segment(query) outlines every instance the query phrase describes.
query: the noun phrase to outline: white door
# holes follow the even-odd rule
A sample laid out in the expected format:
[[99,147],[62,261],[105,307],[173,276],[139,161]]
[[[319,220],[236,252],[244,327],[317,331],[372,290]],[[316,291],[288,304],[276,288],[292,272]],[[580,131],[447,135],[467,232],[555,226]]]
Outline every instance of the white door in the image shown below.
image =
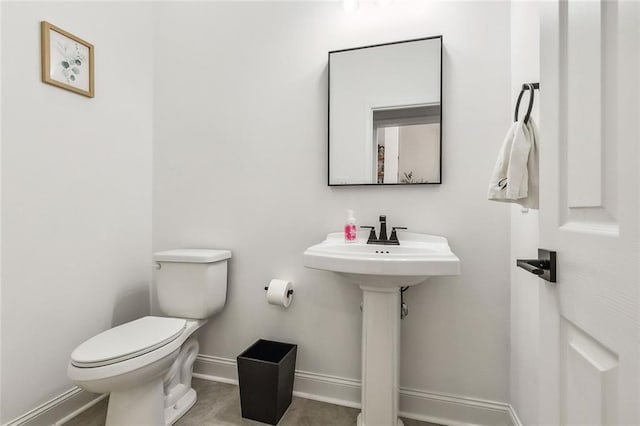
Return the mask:
[[540,158],[541,169],[540,247],[557,251],[558,277],[556,285],[539,280],[540,290],[540,423],[546,425],[640,425],[639,370],[639,231],[640,165],[639,52],[640,1],[605,1],[563,0],[544,3],[541,17]]

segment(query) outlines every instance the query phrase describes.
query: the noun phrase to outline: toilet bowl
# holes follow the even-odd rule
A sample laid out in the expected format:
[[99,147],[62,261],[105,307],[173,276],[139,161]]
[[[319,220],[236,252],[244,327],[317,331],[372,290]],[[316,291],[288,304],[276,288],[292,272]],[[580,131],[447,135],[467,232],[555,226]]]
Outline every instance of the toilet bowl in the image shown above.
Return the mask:
[[[108,407],[107,424],[120,425],[126,424],[145,425],[171,425],[195,403],[196,395],[191,386],[191,374],[193,363],[198,353],[198,341],[191,335],[207,321],[148,316],[106,331],[88,340],[73,351],[68,368],[68,375],[77,385],[88,391],[98,393],[111,393]],[[165,397],[170,395],[173,399],[165,404]],[[191,344],[183,344],[191,338]],[[176,374],[181,374],[177,381]]]
[[175,315],[171,317],[147,316],[105,331],[79,345],[72,353],[67,374],[75,384],[88,391],[98,393],[110,393],[106,426],[132,425],[141,426],[173,425],[195,402],[198,396],[191,386],[192,371],[199,349],[196,331],[207,322],[207,318],[222,309],[226,299],[226,263],[231,253],[225,250],[180,249],[154,254],[154,259],[158,262],[157,287],[161,311]]

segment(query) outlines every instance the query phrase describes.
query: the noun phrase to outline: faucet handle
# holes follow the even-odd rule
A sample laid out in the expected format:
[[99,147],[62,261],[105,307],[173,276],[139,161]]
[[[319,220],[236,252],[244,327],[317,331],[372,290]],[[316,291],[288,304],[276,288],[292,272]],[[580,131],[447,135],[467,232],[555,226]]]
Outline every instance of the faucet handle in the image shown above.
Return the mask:
[[390,236],[389,241],[393,241],[398,242],[398,239],[396,230],[405,230],[408,228],[404,227],[392,227],[392,231]]
[[370,232],[368,238],[368,243],[371,241],[376,241],[377,239],[374,226],[360,226],[360,228],[370,229]]

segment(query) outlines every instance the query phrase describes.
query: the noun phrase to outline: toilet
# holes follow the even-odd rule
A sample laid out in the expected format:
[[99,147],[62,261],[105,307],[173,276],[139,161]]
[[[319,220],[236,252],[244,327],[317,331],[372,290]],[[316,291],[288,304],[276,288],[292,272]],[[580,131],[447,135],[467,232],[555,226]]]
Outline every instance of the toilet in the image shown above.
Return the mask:
[[165,316],[148,316],[126,323],[105,331],[79,345],[72,353],[67,374],[75,384],[88,391],[98,393],[110,393],[106,425],[111,426],[133,425],[142,426],[172,425],[196,402],[196,392],[191,386],[192,368],[199,351],[199,344],[195,332],[206,323],[207,319],[222,309],[226,300],[227,278],[227,262],[231,255],[229,250],[197,249],[179,249],[155,253],[156,270],[156,289],[160,309]]

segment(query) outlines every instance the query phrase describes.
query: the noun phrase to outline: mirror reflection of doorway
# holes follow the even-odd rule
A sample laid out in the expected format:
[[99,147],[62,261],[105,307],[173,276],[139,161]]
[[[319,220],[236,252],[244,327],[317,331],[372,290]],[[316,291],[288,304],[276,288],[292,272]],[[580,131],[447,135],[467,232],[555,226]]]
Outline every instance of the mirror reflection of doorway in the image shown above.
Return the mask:
[[440,104],[434,105],[407,106],[373,109],[373,133],[376,171],[374,171],[377,183],[392,184],[424,183],[439,182],[440,174]]

